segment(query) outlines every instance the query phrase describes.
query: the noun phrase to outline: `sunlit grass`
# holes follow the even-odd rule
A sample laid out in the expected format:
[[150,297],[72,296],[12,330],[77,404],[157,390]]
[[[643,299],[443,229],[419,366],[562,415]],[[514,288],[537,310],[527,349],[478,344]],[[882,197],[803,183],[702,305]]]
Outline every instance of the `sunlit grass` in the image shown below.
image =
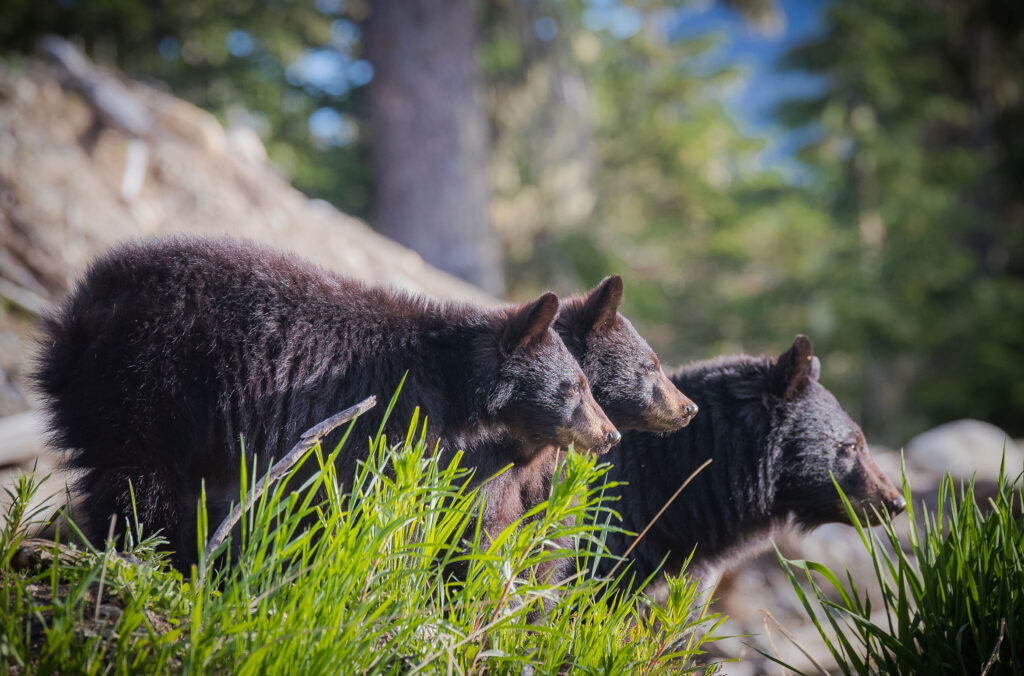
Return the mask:
[[[38,484],[28,476],[17,485],[0,543],[3,564],[0,597],[0,668],[29,673],[296,673],[428,673],[560,673],[710,673],[714,668],[702,665],[701,646],[720,621],[706,616],[694,583],[672,579],[666,606],[654,606],[639,596],[622,596],[584,573],[556,587],[535,574],[537,565],[554,557],[575,557],[574,546],[602,541],[608,518],[598,494],[603,470],[594,459],[571,452],[553,485],[549,501],[492,540],[477,527],[481,504],[477,489],[467,489],[467,470],[439,463],[426,446],[415,418],[405,441],[393,447],[379,437],[348,491],[339,485],[331,455],[316,447],[304,460],[320,468],[298,491],[298,465],[287,479],[268,489],[233,534],[241,542],[223,546],[184,577],[169,568],[155,538],[136,525],[118,548],[61,547],[61,555],[12,566],[12,559],[23,557],[31,515],[24,512]],[[254,486],[256,470],[244,467],[243,489]]]
[[948,474],[940,483],[937,512],[917,511],[904,475],[904,487],[909,525],[905,538],[889,518],[883,517],[881,533],[865,527],[847,500],[846,506],[874,568],[883,606],[872,606],[870,593],[858,588],[851,575],[842,576],[822,564],[779,557],[799,599],[844,674],[962,674],[967,675],[1024,674],[1024,499],[1021,474],[1009,481],[1001,473],[998,493],[984,507],[977,502],[974,482],[958,487]]

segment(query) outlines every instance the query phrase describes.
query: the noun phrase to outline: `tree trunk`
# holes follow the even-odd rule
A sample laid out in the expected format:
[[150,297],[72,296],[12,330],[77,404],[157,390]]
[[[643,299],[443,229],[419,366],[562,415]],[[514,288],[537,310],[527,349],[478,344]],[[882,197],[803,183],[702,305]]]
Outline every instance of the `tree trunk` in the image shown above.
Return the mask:
[[426,261],[500,296],[504,287],[500,248],[489,214],[487,135],[475,52],[477,32],[477,0],[373,0],[371,15],[364,28],[365,50],[375,70],[369,93],[372,153],[377,178],[374,210],[377,227],[382,233],[418,251]]

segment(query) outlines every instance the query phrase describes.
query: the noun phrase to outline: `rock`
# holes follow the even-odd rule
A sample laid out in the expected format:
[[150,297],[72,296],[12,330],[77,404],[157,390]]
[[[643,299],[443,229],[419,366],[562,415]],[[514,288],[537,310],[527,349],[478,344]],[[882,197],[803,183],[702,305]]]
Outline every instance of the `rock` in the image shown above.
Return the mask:
[[214,115],[188,102],[156,93],[151,93],[150,105],[154,110],[169,136],[173,136],[197,148],[202,152],[214,155],[223,153],[227,144],[226,133]]
[[1024,461],[1024,452],[1007,433],[992,424],[972,419],[964,419],[944,424],[910,439],[905,449],[906,462],[917,471],[931,475],[937,479],[948,471],[955,479],[970,479],[973,475],[980,481],[998,481],[1004,448],[1006,453],[1006,473],[1012,477],[1021,471]]
[[40,442],[45,432],[45,422],[37,411],[31,411],[0,419],[0,467],[5,469],[9,466],[22,464],[30,461],[39,455],[44,447]]
[[239,124],[230,126],[227,130],[227,141],[229,149],[238,157],[252,164],[263,165],[267,160],[267,153],[259,134],[251,127]]

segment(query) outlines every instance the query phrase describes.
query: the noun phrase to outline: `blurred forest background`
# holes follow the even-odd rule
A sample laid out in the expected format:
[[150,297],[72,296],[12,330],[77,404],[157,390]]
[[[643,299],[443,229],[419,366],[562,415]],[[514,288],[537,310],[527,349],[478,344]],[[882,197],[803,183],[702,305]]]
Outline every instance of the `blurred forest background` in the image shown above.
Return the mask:
[[614,270],[626,278],[626,311],[668,364],[735,351],[780,351],[801,331],[811,336],[824,363],[823,379],[874,440],[898,446],[915,433],[944,421],[971,416],[993,422],[1017,437],[1024,434],[1024,4],[1013,0],[739,0],[712,2],[657,0],[210,0],[6,0],[0,6],[0,49],[27,53],[46,32],[71,37],[95,59],[168,89],[216,114],[226,124],[250,126],[260,134],[272,159],[306,194],[328,201],[421,252],[425,259],[496,294],[519,299],[548,286],[564,293],[585,288]]

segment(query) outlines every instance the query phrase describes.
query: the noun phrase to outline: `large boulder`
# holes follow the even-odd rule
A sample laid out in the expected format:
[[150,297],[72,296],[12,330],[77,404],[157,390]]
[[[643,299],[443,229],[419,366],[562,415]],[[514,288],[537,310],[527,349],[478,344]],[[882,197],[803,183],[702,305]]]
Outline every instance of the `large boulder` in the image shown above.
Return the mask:
[[932,476],[936,480],[948,471],[954,479],[966,480],[976,476],[977,481],[994,482],[998,480],[1004,452],[1006,456],[1006,474],[1012,477],[1021,472],[1024,465],[1024,452],[1009,435],[996,426],[986,422],[970,419],[964,419],[944,424],[920,434],[909,441],[905,448],[906,462],[918,472]]

